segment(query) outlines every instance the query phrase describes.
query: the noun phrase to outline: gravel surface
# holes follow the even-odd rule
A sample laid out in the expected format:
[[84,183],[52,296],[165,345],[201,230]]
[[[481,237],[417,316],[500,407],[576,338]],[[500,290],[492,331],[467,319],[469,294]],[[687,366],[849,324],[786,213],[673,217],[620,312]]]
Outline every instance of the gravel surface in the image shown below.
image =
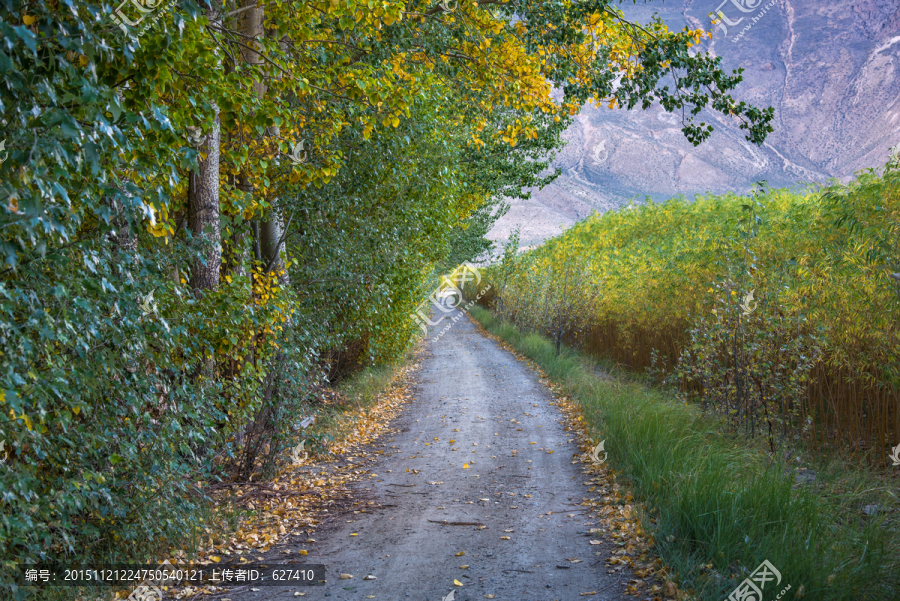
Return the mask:
[[[377,476],[354,485],[355,498],[375,501],[380,507],[359,514],[347,513],[314,532],[316,542],[295,545],[309,551],[305,561],[327,565],[327,584],[316,587],[262,587],[256,592],[244,591],[223,595],[233,601],[280,599],[388,600],[465,601],[488,598],[527,601],[584,599],[615,600],[634,599],[623,594],[630,573],[622,571],[609,575],[603,562],[613,545],[598,534],[587,535],[594,522],[580,503],[589,494],[580,465],[571,464],[577,449],[574,439],[564,431],[563,416],[536,374],[492,341],[480,334],[466,316],[460,317],[437,342],[432,333],[411,386],[414,399],[392,425],[397,431],[382,437],[370,446],[370,452],[385,451],[370,468]],[[434,328],[436,334],[448,324],[447,319]],[[589,540],[600,538],[603,545],[590,545]]]

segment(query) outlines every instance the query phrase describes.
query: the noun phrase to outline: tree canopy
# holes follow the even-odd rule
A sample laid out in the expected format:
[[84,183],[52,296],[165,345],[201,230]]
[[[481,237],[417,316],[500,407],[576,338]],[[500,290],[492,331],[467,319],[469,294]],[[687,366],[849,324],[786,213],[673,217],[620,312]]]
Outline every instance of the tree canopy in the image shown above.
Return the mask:
[[433,272],[490,252],[483,236],[508,199],[549,182],[548,167],[565,129],[585,102],[644,109],[655,102],[682,114],[685,137],[698,145],[713,129],[696,119],[704,107],[735,116],[756,145],[771,131],[772,113],[732,99],[741,73],[725,74],[718,59],[696,50],[705,30],[670,31],[662,22],[635,23],[611,0],[562,1],[227,0],[111,4],[94,0],[10,0],[0,5],[0,113],[4,156],[0,169],[0,247],[5,265],[0,280],[0,329],[3,465],[0,469],[0,555],[7,585],[17,562],[65,558],[143,559],[196,527],[196,509],[203,501],[195,483],[213,478],[241,478],[259,467],[262,448],[274,457],[311,388],[338,365],[393,361],[412,343],[416,328],[409,316],[428,292]]

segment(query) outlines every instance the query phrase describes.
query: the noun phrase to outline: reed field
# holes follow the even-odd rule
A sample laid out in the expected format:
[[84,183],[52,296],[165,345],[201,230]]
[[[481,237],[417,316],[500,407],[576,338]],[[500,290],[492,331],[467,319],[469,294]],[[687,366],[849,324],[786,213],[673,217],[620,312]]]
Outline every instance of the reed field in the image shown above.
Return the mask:
[[798,190],[770,189],[761,184],[748,197],[730,193],[639,204],[589,218],[537,248],[521,254],[507,251],[506,258],[486,270],[486,280],[494,286],[482,302],[522,329],[549,335],[558,345],[565,343],[643,373],[711,413],[725,417],[731,431],[765,436],[771,449],[797,441],[819,449],[844,450],[890,467],[889,453],[900,441],[898,330],[900,315],[900,172],[894,160],[882,169],[859,172],[853,181]]

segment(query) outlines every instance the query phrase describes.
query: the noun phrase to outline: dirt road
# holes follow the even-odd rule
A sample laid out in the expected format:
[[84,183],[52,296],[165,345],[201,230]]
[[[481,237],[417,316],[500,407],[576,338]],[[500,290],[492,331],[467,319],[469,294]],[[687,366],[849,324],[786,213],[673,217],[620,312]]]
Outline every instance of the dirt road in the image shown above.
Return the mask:
[[[442,601],[454,590],[453,601],[471,601],[486,598],[526,601],[587,599],[604,600],[634,599],[622,594],[629,574],[608,575],[603,560],[612,545],[590,545],[599,535],[586,533],[594,522],[579,504],[589,494],[579,465],[572,465],[575,442],[563,429],[562,416],[536,375],[495,343],[481,335],[467,317],[461,317],[437,343],[430,340],[412,389],[414,399],[393,426],[400,430],[377,441],[372,450],[385,452],[370,468],[377,476],[356,485],[355,495],[375,501],[381,508],[347,516],[315,532],[316,543],[299,545],[309,551],[305,561],[327,565],[327,584],[323,587],[264,587],[259,591],[224,596],[236,601],[279,599],[389,600]],[[447,320],[434,328],[437,333],[447,324]]]

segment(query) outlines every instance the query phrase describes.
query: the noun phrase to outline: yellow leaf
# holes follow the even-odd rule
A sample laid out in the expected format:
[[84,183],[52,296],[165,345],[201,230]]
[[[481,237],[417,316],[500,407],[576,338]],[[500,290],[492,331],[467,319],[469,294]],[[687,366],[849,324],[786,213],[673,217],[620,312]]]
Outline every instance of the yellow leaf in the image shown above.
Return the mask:
[[465,554],[465,551],[461,551],[456,554],[457,557],[466,555]]
[[71,409],[73,410],[71,411],[77,415],[80,413],[80,407],[78,406],[73,406]]
[[469,465],[468,463],[464,463],[463,468],[464,469],[470,469]]
[[210,556],[209,559],[217,563],[221,561],[221,558],[218,556]]
[[510,540],[510,537],[508,536],[504,536],[500,537],[500,540]]
[[358,536],[358,533],[351,533],[350,536]]
[[458,587],[462,587],[463,585],[461,582],[455,579],[454,578],[453,584]]
[[308,555],[308,551],[306,550],[299,550],[298,552],[299,554],[304,556]]
[[24,15],[23,17],[23,21],[25,25],[31,25],[36,22],[36,17],[29,15]]
[[341,579],[352,579],[353,577],[352,575],[348,574],[343,574],[343,572],[340,576]]

